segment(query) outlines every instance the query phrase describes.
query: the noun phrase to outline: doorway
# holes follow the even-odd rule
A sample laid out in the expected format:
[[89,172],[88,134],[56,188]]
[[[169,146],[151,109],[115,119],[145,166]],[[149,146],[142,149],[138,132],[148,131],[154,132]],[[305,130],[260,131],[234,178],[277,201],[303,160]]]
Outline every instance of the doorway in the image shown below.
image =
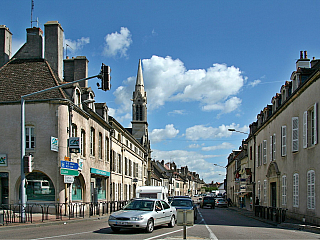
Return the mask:
[[276,207],[277,202],[276,199],[277,199],[276,194],[276,182],[272,182],[271,185],[271,205],[272,207]]
[[8,204],[9,202],[9,173],[3,172],[1,173],[0,171],[0,204]]

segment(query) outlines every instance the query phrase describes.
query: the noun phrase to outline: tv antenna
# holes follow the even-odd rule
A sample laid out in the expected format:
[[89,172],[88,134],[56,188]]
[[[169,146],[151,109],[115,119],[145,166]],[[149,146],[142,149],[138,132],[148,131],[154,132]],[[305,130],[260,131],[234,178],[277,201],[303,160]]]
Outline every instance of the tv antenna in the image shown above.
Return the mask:
[[33,21],[33,16],[34,4],[34,0],[31,0],[31,29],[33,26],[33,22],[37,22],[37,28],[38,26],[39,21],[38,23],[38,17],[36,21]]
[[68,47],[72,49],[73,50],[73,48],[71,48],[71,46],[67,44],[66,45],[66,58],[68,56],[67,53],[67,49]]

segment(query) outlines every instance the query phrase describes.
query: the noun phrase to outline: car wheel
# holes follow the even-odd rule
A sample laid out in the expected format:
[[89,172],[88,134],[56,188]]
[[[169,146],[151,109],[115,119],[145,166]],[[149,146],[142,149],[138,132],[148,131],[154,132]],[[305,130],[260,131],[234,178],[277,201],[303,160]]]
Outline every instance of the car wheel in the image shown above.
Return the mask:
[[149,219],[147,223],[146,230],[147,233],[152,233],[154,229],[154,223],[152,219]]
[[111,227],[112,231],[115,232],[119,232],[120,230],[120,228],[116,227]]
[[175,225],[175,217],[176,216],[172,215],[171,219],[168,225],[170,227],[174,227]]

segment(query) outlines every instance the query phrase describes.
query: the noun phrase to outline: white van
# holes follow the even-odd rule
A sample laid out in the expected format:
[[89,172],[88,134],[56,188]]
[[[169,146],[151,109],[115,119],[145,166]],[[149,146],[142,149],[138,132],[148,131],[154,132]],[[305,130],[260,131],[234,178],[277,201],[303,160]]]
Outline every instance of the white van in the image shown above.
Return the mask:
[[163,200],[168,201],[168,190],[166,187],[162,186],[141,186],[136,188],[136,197],[139,198],[152,198],[159,199]]

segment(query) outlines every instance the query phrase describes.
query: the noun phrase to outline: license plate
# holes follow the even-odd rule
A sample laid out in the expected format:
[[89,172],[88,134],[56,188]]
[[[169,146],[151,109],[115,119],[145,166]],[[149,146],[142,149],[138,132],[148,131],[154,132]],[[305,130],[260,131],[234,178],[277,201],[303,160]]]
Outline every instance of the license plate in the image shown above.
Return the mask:
[[117,225],[128,225],[128,222],[116,222]]

